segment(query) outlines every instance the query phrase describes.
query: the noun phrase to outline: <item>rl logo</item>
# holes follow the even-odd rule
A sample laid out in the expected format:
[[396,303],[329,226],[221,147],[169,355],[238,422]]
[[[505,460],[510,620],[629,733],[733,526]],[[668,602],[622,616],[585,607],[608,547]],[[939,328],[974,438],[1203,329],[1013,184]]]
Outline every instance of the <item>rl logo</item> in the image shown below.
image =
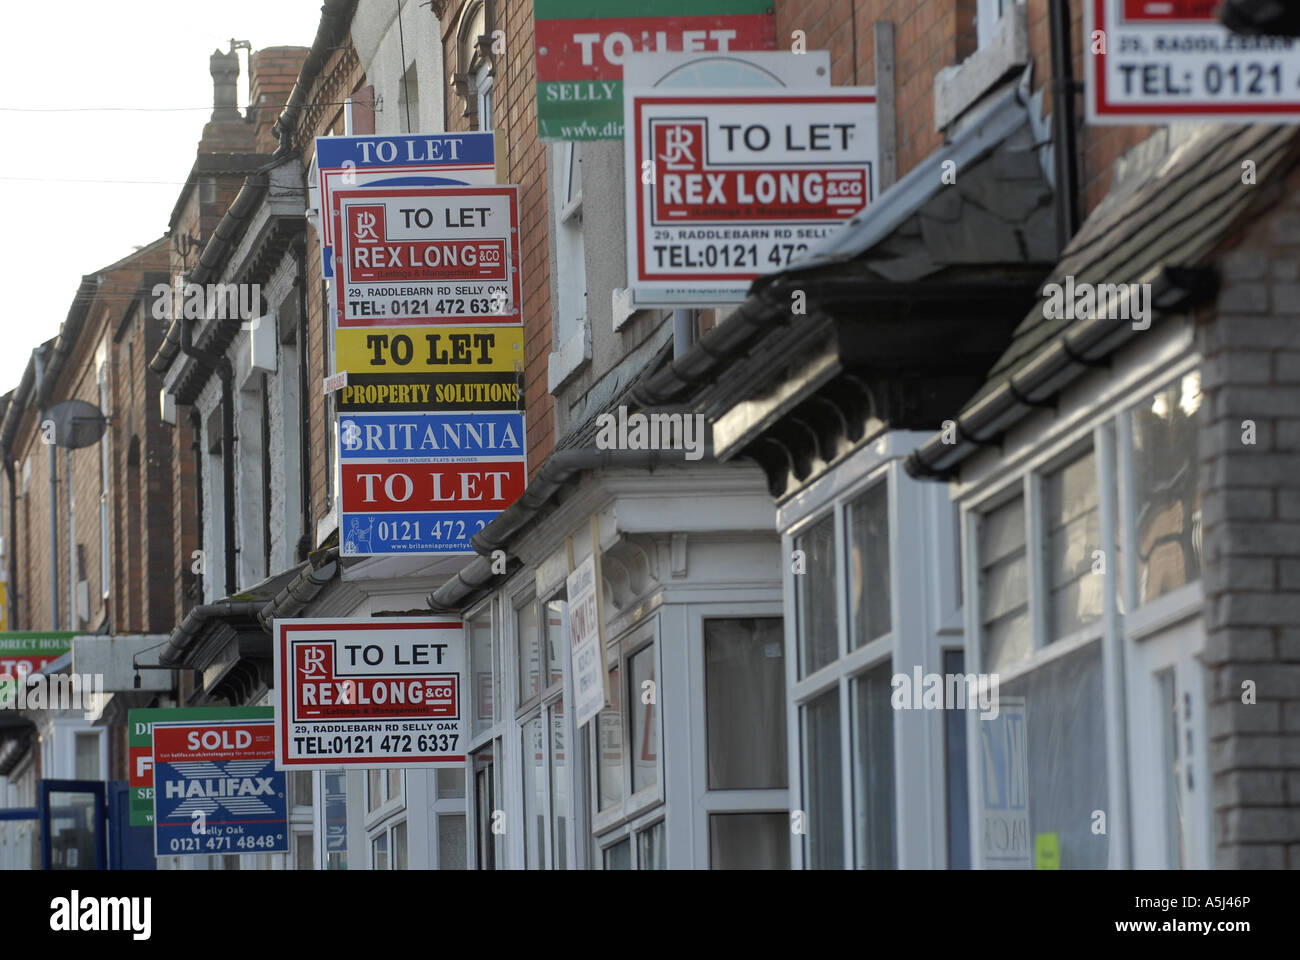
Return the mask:
[[331,646],[326,644],[311,644],[298,647],[298,672],[301,677],[310,678],[318,678],[330,676],[329,664],[331,657]]
[[368,206],[362,207],[354,206],[349,208],[350,232],[354,242],[368,241],[377,243],[381,241],[378,231],[384,226],[384,208],[380,206]]
[[666,170],[695,170],[697,163],[693,149],[697,135],[698,127],[672,124],[656,128],[659,148],[657,155]]

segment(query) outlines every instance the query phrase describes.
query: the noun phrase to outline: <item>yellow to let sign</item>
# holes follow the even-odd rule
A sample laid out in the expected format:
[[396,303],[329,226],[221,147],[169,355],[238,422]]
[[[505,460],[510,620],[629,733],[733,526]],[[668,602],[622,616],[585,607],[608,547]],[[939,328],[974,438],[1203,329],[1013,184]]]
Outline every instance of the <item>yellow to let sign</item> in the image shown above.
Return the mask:
[[384,328],[343,328],[336,332],[336,369],[350,373],[466,373],[511,372],[523,367],[523,328],[517,326],[470,327],[456,326]]

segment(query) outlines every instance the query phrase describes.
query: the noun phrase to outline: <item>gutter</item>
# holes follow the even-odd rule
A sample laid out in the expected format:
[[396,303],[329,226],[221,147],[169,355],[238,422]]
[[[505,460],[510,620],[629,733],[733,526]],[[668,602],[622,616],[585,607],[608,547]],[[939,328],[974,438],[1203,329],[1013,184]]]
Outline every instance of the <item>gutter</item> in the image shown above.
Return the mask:
[[272,126],[271,131],[280,141],[279,146],[273,155],[273,162],[288,156],[293,149],[291,131],[306,101],[311,86],[324,65],[344,30],[349,29],[359,0],[325,0],[317,32],[285,107]]
[[[595,469],[648,469],[681,462],[680,451],[648,450],[603,450],[591,447],[556,451],[550,456],[519,499],[471,538],[471,544],[480,555],[464,567],[450,580],[426,598],[430,608],[437,612],[457,610],[465,599],[498,579],[510,575],[493,573],[491,555],[496,550],[502,550],[512,537],[535,519],[538,514],[575,475]],[[704,448],[704,460],[714,459],[711,445]]]
[[[979,448],[997,444],[1003,433],[1057,396],[1063,388],[1138,334],[1129,319],[1097,317],[1061,334],[1037,351],[1033,359],[989,394],[964,411],[955,421],[958,443],[946,444],[939,433],[907,456],[904,465],[909,475],[919,480],[951,480],[957,475],[959,466]],[[1213,297],[1217,288],[1217,277],[1210,267],[1180,268],[1164,266],[1152,282],[1152,300],[1161,314],[1182,313]]]
[[339,547],[333,547],[323,553],[319,559],[319,567],[312,563],[300,575],[277,594],[275,598],[263,606],[258,615],[258,619],[266,633],[274,635],[274,620],[293,618],[311,603],[339,573]]
[[181,666],[181,659],[192,642],[199,634],[208,620],[236,617],[250,619],[256,618],[263,605],[260,601],[224,601],[193,607],[186,615],[183,621],[169,637],[159,656],[159,666]]
[[78,338],[92,302],[99,286],[99,278],[94,275],[85,275],[82,279],[57,338],[53,345],[53,354],[44,370],[37,386],[36,405],[41,410],[45,409],[52,395],[54,384],[71,350],[73,342]]

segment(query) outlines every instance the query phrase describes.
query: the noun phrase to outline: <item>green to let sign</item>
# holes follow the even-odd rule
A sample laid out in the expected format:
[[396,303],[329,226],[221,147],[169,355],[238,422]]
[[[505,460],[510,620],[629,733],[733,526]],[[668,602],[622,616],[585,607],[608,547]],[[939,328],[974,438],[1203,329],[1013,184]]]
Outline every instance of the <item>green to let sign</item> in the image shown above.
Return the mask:
[[622,65],[627,53],[683,51],[716,52],[775,49],[777,39],[771,0],[534,0],[534,16],[539,137],[549,140],[587,140],[622,139],[624,131]]

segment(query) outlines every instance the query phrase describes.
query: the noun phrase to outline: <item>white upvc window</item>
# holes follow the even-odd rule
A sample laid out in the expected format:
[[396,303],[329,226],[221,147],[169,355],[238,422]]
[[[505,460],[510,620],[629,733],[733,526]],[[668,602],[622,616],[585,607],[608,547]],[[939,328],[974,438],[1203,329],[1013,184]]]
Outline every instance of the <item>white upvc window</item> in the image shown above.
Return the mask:
[[497,599],[494,595],[467,615],[465,621],[470,653],[470,742],[467,766],[468,783],[467,824],[468,865],[476,869],[499,869],[505,866],[505,817],[501,764],[503,760],[501,733],[504,728],[503,680],[505,669],[502,657],[502,631]]
[[514,630],[517,670],[517,707],[514,714],[514,736],[519,747],[522,804],[524,868],[531,869],[565,869],[574,864],[574,840],[572,828],[572,772],[568,767],[573,754],[566,746],[571,736],[565,708],[565,667],[568,657],[566,604],[561,593],[542,603],[532,598],[514,607]]
[[[972,854],[976,866],[1030,869],[1046,861],[1070,868],[1211,866],[1203,678],[1194,659],[1204,640],[1199,624],[1202,556],[1196,413],[1201,403],[1199,374],[1191,357],[1166,369],[1157,380],[1140,381],[1081,424],[1034,449],[1019,468],[967,498],[964,511],[968,621],[967,665],[999,678],[1000,713],[995,720],[968,719],[970,803],[973,816],[984,828],[973,831]],[[1128,836],[1133,836],[1134,862],[1128,863]],[[1062,775],[1062,756],[1071,758],[1068,775]]]
[[658,685],[661,674],[656,615],[620,636],[607,640],[606,650],[610,695],[609,705],[589,725],[589,758],[591,765],[591,815],[596,843],[600,850],[596,864],[606,869],[660,869],[666,865],[665,833],[662,825],[665,801],[663,739]]
[[902,458],[924,438],[919,434],[895,430],[877,437],[777,508],[785,559],[785,644],[790,866],[796,869],[842,869],[939,868],[964,862],[953,854],[952,839],[968,836],[967,808],[937,786],[965,782],[965,737],[955,737],[949,711],[924,707],[919,690],[896,706],[895,693],[908,693],[918,673],[926,678],[962,664],[951,656],[962,645],[963,595],[959,587],[958,517],[943,486],[912,480],[902,468]]
[[365,804],[364,822],[370,870],[408,869],[407,824],[406,820],[405,769],[368,769],[366,773]]
[[476,72],[475,77],[475,88],[477,119],[477,130],[486,131],[494,129],[494,87],[491,61],[485,59]]
[[552,145],[551,159],[556,271],[555,278],[554,340],[549,381],[556,384],[562,383],[590,357],[589,334],[585,329],[587,318],[587,285],[583,215],[581,145],[573,142]]
[[691,693],[691,728],[704,733],[693,754],[693,780],[702,787],[693,861],[713,869],[788,869],[790,864],[789,766],[786,708],[786,664],[783,619],[779,603],[693,605],[687,609],[692,674],[699,677],[699,694]]

